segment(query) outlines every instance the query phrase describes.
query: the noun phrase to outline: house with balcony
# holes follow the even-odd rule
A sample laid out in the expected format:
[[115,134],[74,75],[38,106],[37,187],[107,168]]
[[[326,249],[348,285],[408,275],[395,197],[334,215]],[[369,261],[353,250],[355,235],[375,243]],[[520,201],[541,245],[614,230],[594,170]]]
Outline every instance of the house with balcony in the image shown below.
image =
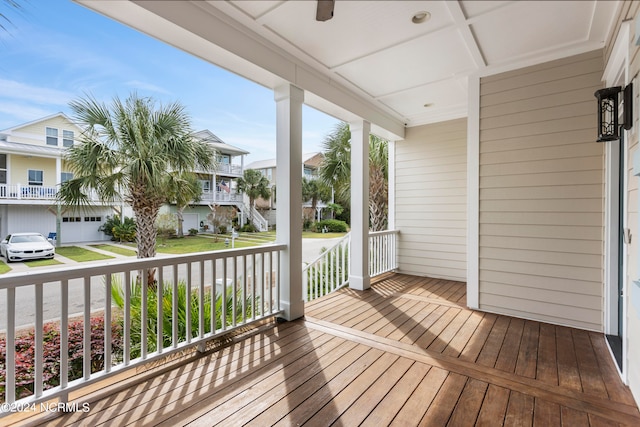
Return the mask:
[[[276,199],[277,187],[276,183],[277,173],[277,163],[276,159],[267,159],[253,162],[247,165],[247,169],[259,170],[269,181],[269,185],[272,190],[272,196],[269,200],[257,199],[256,204],[257,208],[263,212],[271,224],[275,224],[276,208]],[[315,179],[318,175],[318,170],[324,158],[323,153],[318,152],[302,153],[302,177],[308,179]],[[323,209],[327,205],[321,202],[316,209]],[[304,208],[311,208],[310,203],[305,203]]]
[[[224,209],[234,209],[240,217],[248,218],[249,210],[243,194],[237,191],[237,179],[243,177],[245,156],[250,152],[226,143],[210,131],[205,129],[195,133],[194,137],[213,146],[217,153],[217,169],[213,172],[196,171],[202,188],[202,194],[200,200],[194,202],[183,212],[184,220],[183,227],[185,231],[191,229],[206,231],[209,227],[207,217],[211,211],[212,206],[220,206]],[[175,206],[166,206],[163,210],[167,212],[175,212]]]
[[[168,345],[146,346],[134,357],[126,338],[121,362],[107,349],[105,368],[93,373],[85,350],[83,378],[68,382],[64,363],[61,385],[45,390],[41,364],[36,366],[33,391],[23,402],[60,401],[91,402],[90,413],[43,414],[41,420],[62,423],[133,423],[261,425],[563,425],[640,425],[640,270],[638,192],[640,173],[638,105],[640,58],[640,1],[450,1],[158,2],[78,0],[83,5],[273,90],[276,109],[278,202],[276,243],[255,248],[154,259],[31,276],[0,277],[0,288],[7,294],[7,348],[13,348],[18,321],[14,303],[17,289],[34,289],[36,339],[43,335],[43,282],[96,275],[108,278],[157,267],[167,279],[178,276],[182,264],[196,295],[232,296],[234,312],[213,312],[224,321],[207,329],[202,315],[184,341],[171,334]],[[302,107],[304,103],[348,122],[351,130],[351,232],[343,247],[303,274],[301,256]],[[371,132],[390,141],[390,229],[383,234],[368,233],[368,139]],[[15,354],[7,351],[5,401],[16,404]],[[184,355],[190,347],[196,352],[175,366],[158,369],[154,363]],[[104,304],[105,318],[111,320],[110,304]],[[90,308],[84,308],[85,326],[90,322]],[[42,344],[36,344],[35,355],[42,355]],[[288,322],[269,323],[274,316]],[[85,279],[85,294],[93,292]]]
[[72,177],[63,159],[64,150],[74,144],[76,139],[82,131],[64,113],[58,113],[0,131],[0,235],[18,232],[39,232],[46,237],[51,233],[59,233],[61,241],[67,243],[105,240],[107,236],[98,230],[104,221],[106,216],[114,214],[114,208],[94,199],[90,208],[79,209],[57,208],[56,197],[59,185]]

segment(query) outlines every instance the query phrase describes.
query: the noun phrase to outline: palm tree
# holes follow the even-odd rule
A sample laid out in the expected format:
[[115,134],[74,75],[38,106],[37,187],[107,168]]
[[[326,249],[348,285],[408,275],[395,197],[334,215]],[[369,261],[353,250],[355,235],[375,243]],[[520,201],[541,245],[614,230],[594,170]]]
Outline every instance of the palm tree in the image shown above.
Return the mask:
[[[331,133],[326,136],[323,145],[325,158],[320,168],[319,175],[323,182],[335,189],[336,201],[343,206],[350,207],[351,165],[351,146],[350,142],[351,136],[348,123],[339,123]],[[388,141],[370,134],[369,143],[369,196],[370,226],[373,231],[378,231],[386,228],[387,224],[388,202]]]
[[80,137],[80,143],[69,148],[65,157],[74,178],[62,184],[59,194],[59,200],[66,205],[79,206],[89,204],[88,192],[93,190],[102,201],[109,202],[123,200],[132,206],[136,222],[138,258],[154,257],[156,253],[156,232],[155,223],[160,207],[168,201],[170,175],[188,173],[196,170],[209,172],[214,166],[215,151],[211,146],[192,137],[190,118],[181,104],[157,105],[153,99],[140,97],[134,92],[123,102],[116,96],[110,105],[100,102],[91,96],[70,103],[76,123],[85,130]]
[[[0,4],[4,4],[4,5],[19,11],[23,7],[19,4],[18,0],[3,0]],[[3,21],[5,23],[11,24],[11,20],[8,18],[6,14],[2,13],[0,13],[0,29],[8,32],[8,29],[3,25]]]
[[176,215],[178,223],[177,237],[184,237],[183,223],[184,221],[183,213],[185,208],[191,203],[200,201],[202,194],[202,187],[196,175],[190,172],[184,173],[170,173],[168,179],[168,202],[176,204]]
[[255,199],[260,198],[267,200],[271,197],[271,192],[269,186],[269,181],[259,170],[248,169],[243,172],[243,177],[238,179],[237,183],[239,192],[247,194],[250,201],[250,207],[255,208]]
[[328,186],[318,179],[309,179],[303,176],[302,189],[302,196],[303,202],[311,201],[311,211],[314,216],[316,211],[317,205],[319,201],[326,201],[330,199],[331,195],[331,190]]

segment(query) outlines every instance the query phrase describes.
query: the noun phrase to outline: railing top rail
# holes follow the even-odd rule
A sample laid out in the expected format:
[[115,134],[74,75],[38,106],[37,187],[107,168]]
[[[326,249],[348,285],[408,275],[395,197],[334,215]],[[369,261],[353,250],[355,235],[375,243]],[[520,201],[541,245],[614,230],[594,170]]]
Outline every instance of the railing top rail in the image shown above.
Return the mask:
[[369,237],[371,237],[381,235],[395,234],[399,234],[401,232],[398,230],[385,230],[381,231],[369,232]]
[[265,244],[257,247],[230,249],[189,254],[141,259],[130,259],[109,261],[99,265],[73,266],[63,269],[52,269],[45,271],[35,271],[8,273],[0,276],[0,289],[14,288],[48,282],[74,279],[80,277],[90,277],[136,270],[140,270],[193,262],[213,260],[284,250],[287,246],[283,244]]

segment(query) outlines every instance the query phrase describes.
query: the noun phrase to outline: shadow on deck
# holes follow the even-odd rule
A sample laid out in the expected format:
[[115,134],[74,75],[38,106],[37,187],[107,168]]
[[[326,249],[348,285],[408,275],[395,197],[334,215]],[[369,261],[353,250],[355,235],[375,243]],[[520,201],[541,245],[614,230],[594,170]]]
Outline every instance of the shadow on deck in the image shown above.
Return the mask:
[[532,425],[555,426],[640,425],[640,413],[629,391],[620,380],[602,334],[470,310],[465,307],[465,287],[463,283],[394,274],[363,292],[344,289],[307,304],[305,319],[282,324],[255,333],[220,350],[158,372],[146,379],[89,395],[90,411],[68,413],[52,419],[52,414],[47,414],[46,426],[79,425],[252,425],[369,426],[396,425],[460,426],[469,425]]

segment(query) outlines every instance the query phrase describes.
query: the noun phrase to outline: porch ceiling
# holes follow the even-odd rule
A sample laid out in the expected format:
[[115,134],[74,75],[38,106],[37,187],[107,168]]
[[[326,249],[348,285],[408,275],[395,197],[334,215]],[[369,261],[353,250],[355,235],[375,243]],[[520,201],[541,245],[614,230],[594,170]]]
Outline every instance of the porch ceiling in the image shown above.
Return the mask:
[[[467,115],[467,82],[470,74],[486,75],[543,62],[603,47],[620,1],[360,1],[336,0],[333,19],[325,22],[315,21],[316,5],[315,1],[148,1],[120,2],[77,0],[86,6],[268,87],[273,88],[285,82],[291,82],[306,90],[306,103],[346,121],[361,117],[372,122],[383,136],[396,135],[402,137],[404,127],[462,117]],[[430,12],[431,20],[415,25],[410,18],[419,11]]]

